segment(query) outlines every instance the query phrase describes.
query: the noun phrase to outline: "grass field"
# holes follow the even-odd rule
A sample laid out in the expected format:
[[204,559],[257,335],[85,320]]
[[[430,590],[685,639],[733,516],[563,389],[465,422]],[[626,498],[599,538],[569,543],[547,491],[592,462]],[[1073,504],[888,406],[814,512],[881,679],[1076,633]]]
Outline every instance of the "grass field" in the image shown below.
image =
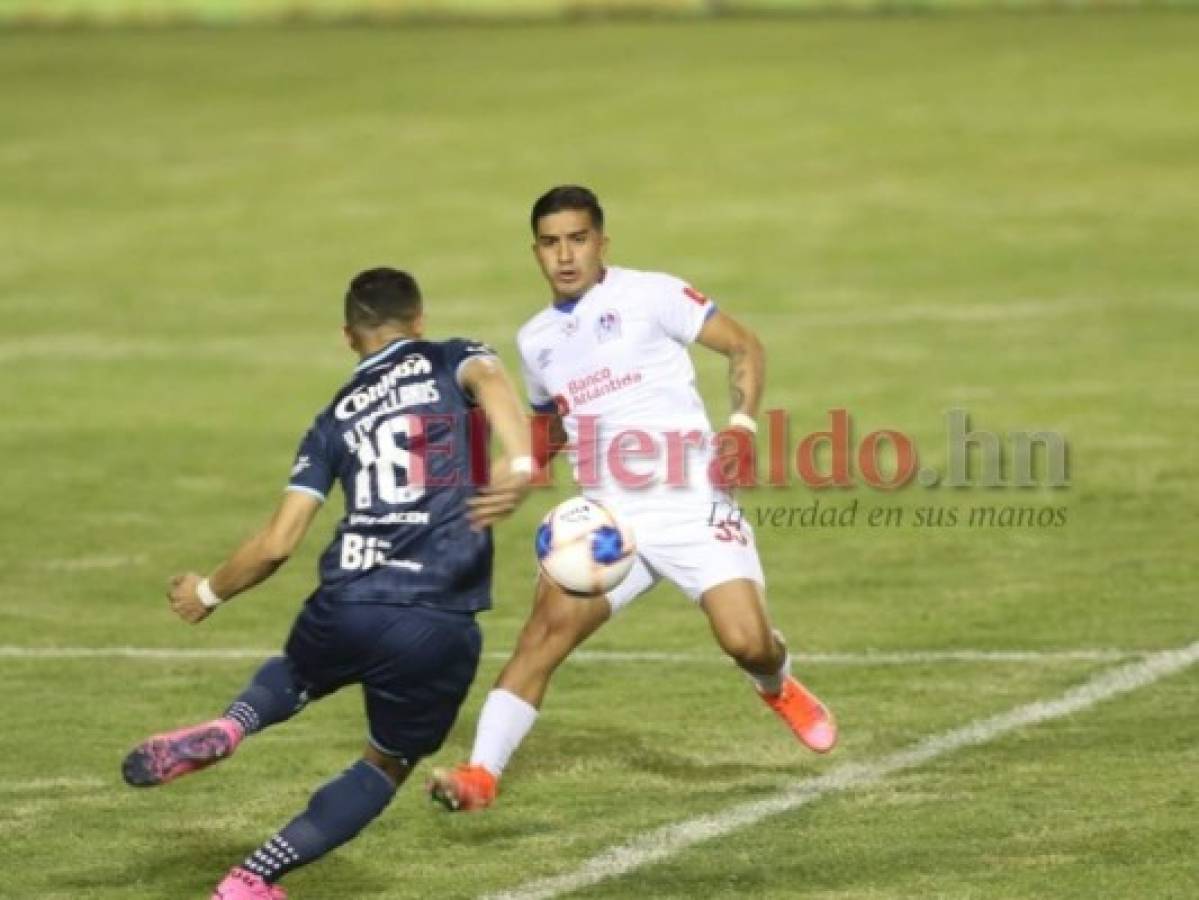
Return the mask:
[[[758,528],[774,614],[798,651],[818,655],[797,668],[839,713],[844,743],[828,760],[801,753],[716,652],[701,618],[674,589],[659,588],[590,643],[595,656],[566,665],[492,812],[449,817],[409,788],[358,842],[287,880],[295,898],[473,898],[575,870],[611,846],[653,847],[648,831],[761,799],[1033,701],[1050,700],[1128,659],[1199,639],[1195,576],[1199,299],[1199,17],[1166,13],[801,20],[577,27],[0,33],[0,376],[3,380],[0,599],[4,725],[0,738],[0,896],[19,898],[197,898],[359,752],[360,700],[347,691],[249,744],[228,765],[158,792],[132,792],[119,781],[121,755],[146,733],[217,712],[254,668],[253,651],[280,643],[336,515],[327,510],[302,555],[267,586],[192,629],[170,619],[160,594],[168,573],[210,566],[273,505],[298,435],[353,364],[338,335],[338,296],[351,273],[379,262],[411,267],[423,281],[435,332],[488,339],[514,364],[513,327],[545,299],[527,247],[527,205],[548,184],[576,180],[596,186],[608,207],[614,262],[681,273],[763,333],[770,357],[768,405],[790,411],[795,435],[824,426],[829,408],[848,407],[859,430],[904,429],[933,466],[945,462],[943,410],[965,406],[980,429],[1058,429],[1070,439],[1072,486],[1061,490],[857,490],[819,497],[824,504],[903,507],[903,527]],[[1199,673],[1191,669],[1036,726],[984,733],[987,739],[797,806],[579,890],[581,897],[1195,897],[1199,790]],[[498,536],[497,609],[485,617],[488,658],[457,728],[435,763],[465,754],[480,701],[529,605],[531,524],[567,487],[533,500]],[[913,528],[915,507],[966,508],[980,503],[1067,507],[1059,528]],[[250,650],[247,657],[36,655],[36,647]],[[746,508],[811,504],[816,495],[801,487],[746,495]],[[726,412],[719,362],[697,360],[714,416]],[[1012,657],[901,654],[963,650],[1023,652]]]

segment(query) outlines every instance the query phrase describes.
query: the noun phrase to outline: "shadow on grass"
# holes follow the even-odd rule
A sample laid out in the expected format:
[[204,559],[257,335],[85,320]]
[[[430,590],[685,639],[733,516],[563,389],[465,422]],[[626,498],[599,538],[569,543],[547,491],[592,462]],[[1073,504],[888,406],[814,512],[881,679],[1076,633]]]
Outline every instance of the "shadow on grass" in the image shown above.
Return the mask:
[[639,791],[661,790],[664,798],[674,795],[695,798],[705,796],[718,803],[731,796],[740,800],[776,792],[780,782],[794,779],[804,768],[803,750],[797,749],[795,760],[776,763],[737,762],[726,757],[706,762],[700,753],[666,741],[659,735],[606,726],[590,728],[543,728],[506,771],[502,793],[495,807],[485,813],[443,815],[435,826],[440,838],[452,844],[477,846],[500,845],[560,832],[564,822],[581,815],[605,817],[609,805],[619,806],[635,782]]
[[[110,859],[86,872],[68,874],[57,880],[60,886],[80,896],[106,895],[125,896],[129,894],[158,897],[206,897],[230,868],[241,863],[257,847],[252,841],[225,835],[192,833],[175,830],[163,834],[161,847],[132,858]],[[287,880],[300,886],[311,877],[318,884],[336,884],[345,890],[344,896],[360,897],[386,893],[394,888],[394,882],[368,874],[352,861],[335,850],[315,863],[290,875]],[[269,826],[263,825],[263,838],[270,836]]]
[[[782,778],[803,773],[805,760],[804,752],[798,745],[794,761],[774,763],[742,762],[727,758],[705,760],[701,752],[685,745],[673,744],[658,734],[648,736],[639,731],[604,726],[595,728],[545,729],[537,734],[536,753],[517,759],[511,770],[514,776],[565,763],[568,768],[579,762],[586,763],[589,759],[604,767],[627,773],[643,773],[693,785],[717,786],[723,783],[755,780],[767,776]],[[729,734],[730,753],[737,743],[736,736]]]

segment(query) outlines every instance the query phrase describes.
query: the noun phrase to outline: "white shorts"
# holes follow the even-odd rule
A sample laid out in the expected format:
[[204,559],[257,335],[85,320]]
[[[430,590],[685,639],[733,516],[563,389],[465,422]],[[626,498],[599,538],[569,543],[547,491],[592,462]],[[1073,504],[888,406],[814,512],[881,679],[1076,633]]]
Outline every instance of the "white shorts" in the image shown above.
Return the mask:
[[628,576],[606,596],[615,614],[662,579],[672,582],[693,601],[698,602],[706,591],[724,582],[736,579],[749,579],[764,587],[766,582],[749,522],[729,518],[730,506],[721,502],[714,513],[711,505],[700,507],[688,504],[676,510],[644,512],[622,511],[622,521],[632,529],[637,545],[637,557]]

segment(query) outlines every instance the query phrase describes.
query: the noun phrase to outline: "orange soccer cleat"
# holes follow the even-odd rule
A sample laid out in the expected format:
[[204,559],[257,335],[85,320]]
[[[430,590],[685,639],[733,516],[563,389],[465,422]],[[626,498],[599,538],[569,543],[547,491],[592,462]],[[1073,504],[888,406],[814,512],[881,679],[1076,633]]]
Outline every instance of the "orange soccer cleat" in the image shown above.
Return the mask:
[[788,674],[778,695],[771,695],[758,691],[763,700],[787,725],[805,746],[818,753],[827,753],[835,746],[837,739],[837,729],[834,719],[825,705],[796,679]]
[[461,764],[453,769],[438,769],[434,771],[427,787],[431,799],[442,804],[450,811],[475,811],[484,809],[492,804],[498,792],[498,778],[481,765]]

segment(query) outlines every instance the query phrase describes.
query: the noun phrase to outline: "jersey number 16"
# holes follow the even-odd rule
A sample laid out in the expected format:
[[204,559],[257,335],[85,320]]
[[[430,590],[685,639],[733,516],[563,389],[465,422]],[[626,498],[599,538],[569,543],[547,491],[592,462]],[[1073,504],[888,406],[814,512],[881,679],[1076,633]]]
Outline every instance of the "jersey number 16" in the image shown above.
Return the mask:
[[425,460],[419,452],[413,452],[397,443],[397,436],[405,436],[408,448],[423,444],[424,428],[420,416],[400,415],[383,421],[376,428],[372,437],[359,445],[357,452],[360,468],[355,481],[355,507],[360,510],[369,510],[373,504],[372,486],[376,489],[378,498],[385,503],[396,505],[411,503],[423,496],[425,489]]

